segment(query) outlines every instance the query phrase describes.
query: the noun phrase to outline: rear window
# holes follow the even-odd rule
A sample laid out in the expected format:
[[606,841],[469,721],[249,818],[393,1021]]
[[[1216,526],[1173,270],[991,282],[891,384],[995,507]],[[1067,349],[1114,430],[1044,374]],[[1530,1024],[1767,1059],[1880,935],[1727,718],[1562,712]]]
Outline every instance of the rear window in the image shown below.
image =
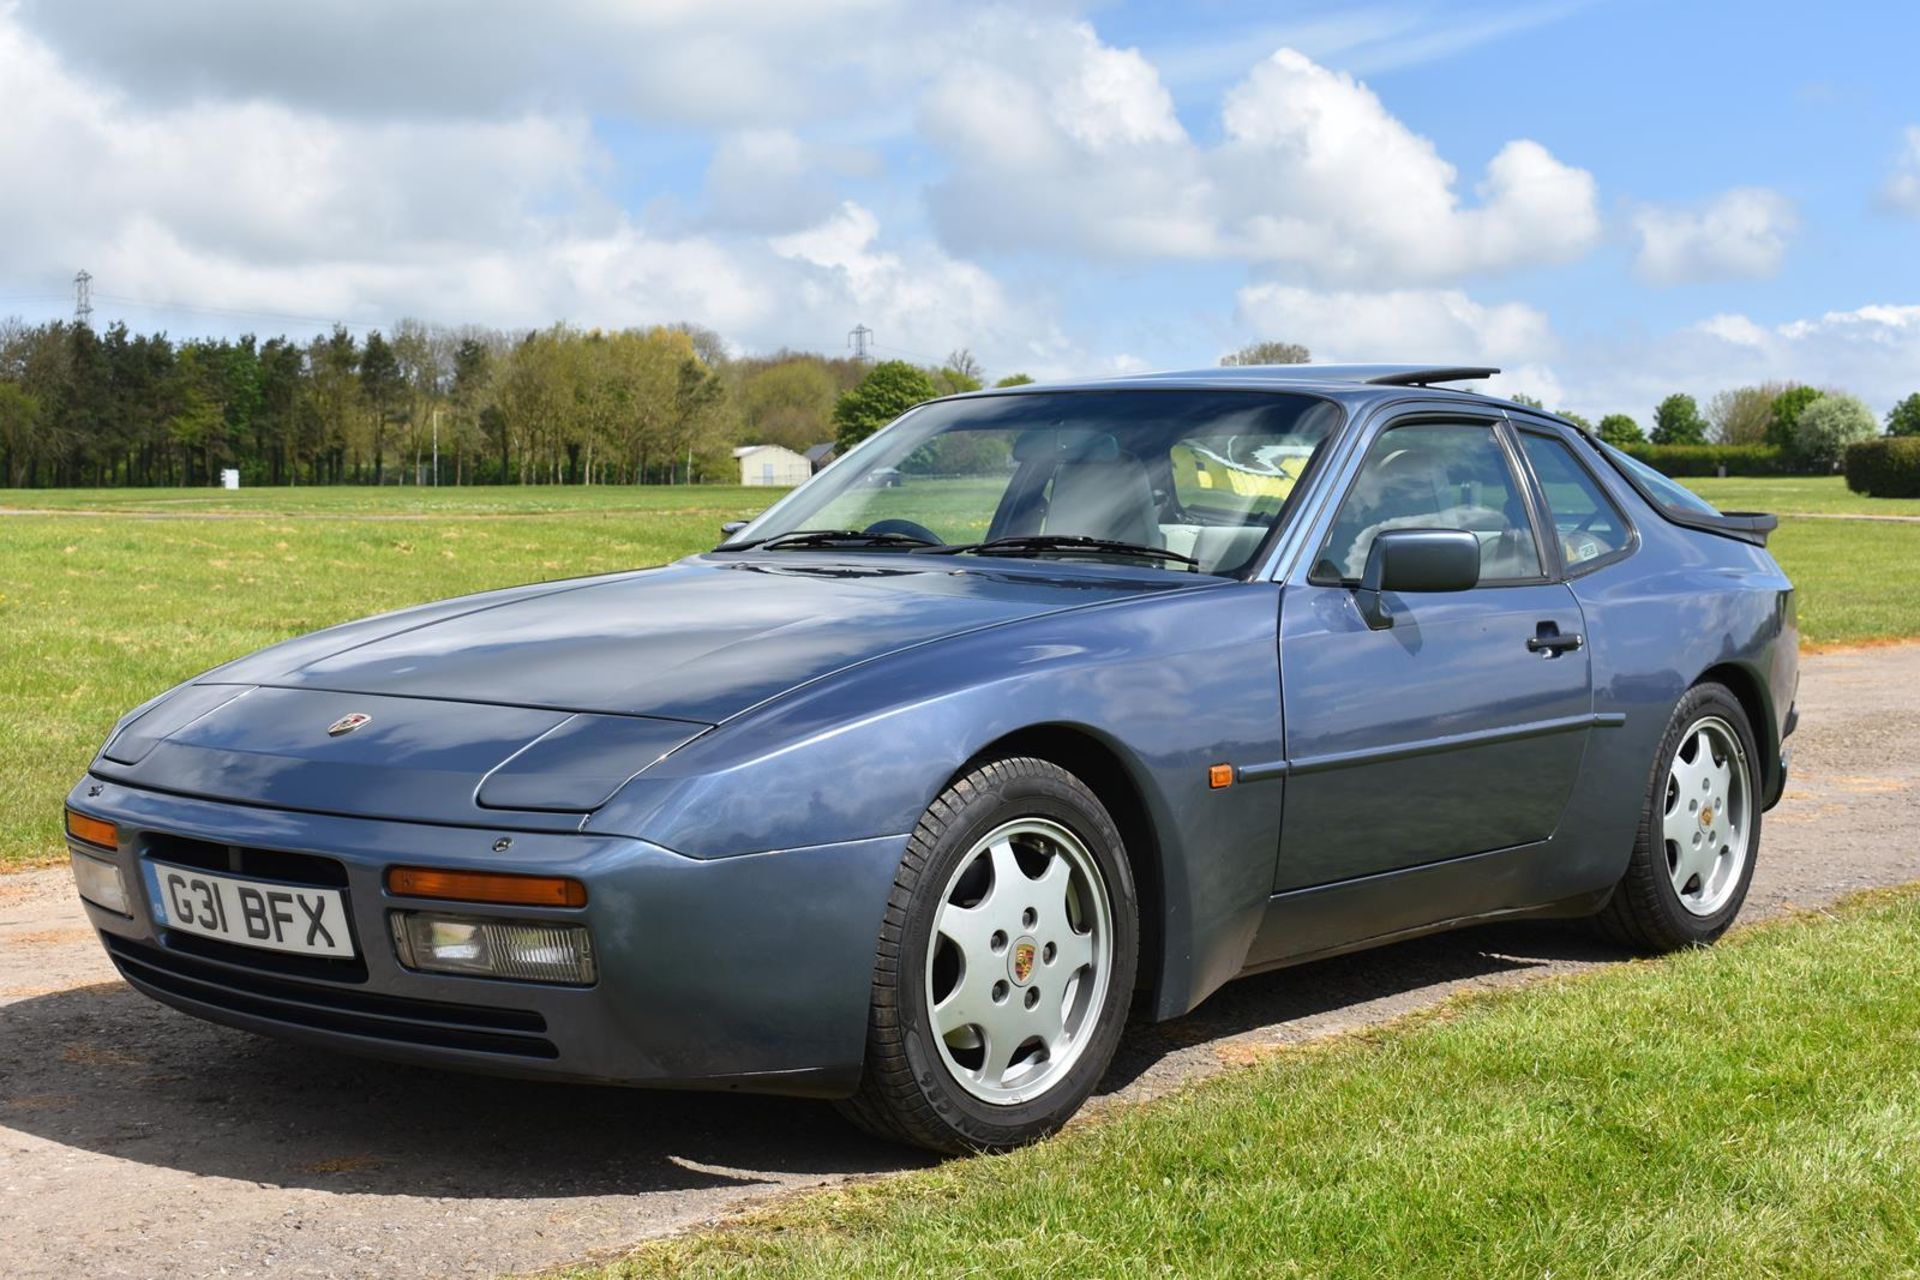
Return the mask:
[[1614,465],[1628,475],[1651,501],[1673,514],[1718,517],[1722,515],[1719,510],[1693,492],[1649,466],[1611,445],[1597,442],[1599,447]]

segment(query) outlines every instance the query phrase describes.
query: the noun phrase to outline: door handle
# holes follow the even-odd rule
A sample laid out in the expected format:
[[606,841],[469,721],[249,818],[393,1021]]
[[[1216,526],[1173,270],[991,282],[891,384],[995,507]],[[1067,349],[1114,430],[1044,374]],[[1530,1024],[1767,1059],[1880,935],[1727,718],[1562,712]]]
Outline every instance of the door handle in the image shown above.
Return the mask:
[[1577,650],[1584,644],[1584,636],[1578,632],[1561,633],[1555,623],[1541,621],[1534,636],[1527,639],[1526,646],[1530,652],[1543,653],[1550,657],[1555,656],[1562,652]]

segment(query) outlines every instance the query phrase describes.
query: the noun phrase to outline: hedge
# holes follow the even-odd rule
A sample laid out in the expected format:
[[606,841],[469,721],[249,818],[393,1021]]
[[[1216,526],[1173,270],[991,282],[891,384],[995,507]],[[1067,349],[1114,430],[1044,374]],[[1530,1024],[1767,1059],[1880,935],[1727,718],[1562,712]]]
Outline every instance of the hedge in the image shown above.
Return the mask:
[[1797,471],[1786,451],[1776,446],[1763,444],[1725,445],[1710,444],[1688,445],[1633,444],[1625,447],[1626,453],[1670,477],[1701,477],[1716,476],[1723,465],[1728,476],[1775,476],[1793,474]]
[[1885,437],[1850,445],[1844,454],[1844,469],[1848,489],[1874,497],[1920,497],[1920,437]]

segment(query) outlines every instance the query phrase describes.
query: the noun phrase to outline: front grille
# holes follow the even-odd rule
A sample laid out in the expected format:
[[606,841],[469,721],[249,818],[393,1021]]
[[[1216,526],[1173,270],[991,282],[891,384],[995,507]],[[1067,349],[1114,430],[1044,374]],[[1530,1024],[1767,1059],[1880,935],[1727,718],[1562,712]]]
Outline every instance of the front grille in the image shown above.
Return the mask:
[[546,1019],[538,1012],[418,1000],[341,987],[294,981],[268,973],[244,971],[182,951],[175,934],[166,947],[155,947],[103,933],[108,952],[124,978],[145,992],[292,1027],[347,1034],[400,1044],[545,1059],[558,1058],[558,1048],[545,1038]]
[[[369,975],[364,960],[357,954],[352,957],[314,957],[245,946],[176,929],[165,929],[165,946],[169,951],[195,956],[222,964],[292,978],[335,983],[364,983]],[[362,945],[355,935],[355,947]]]

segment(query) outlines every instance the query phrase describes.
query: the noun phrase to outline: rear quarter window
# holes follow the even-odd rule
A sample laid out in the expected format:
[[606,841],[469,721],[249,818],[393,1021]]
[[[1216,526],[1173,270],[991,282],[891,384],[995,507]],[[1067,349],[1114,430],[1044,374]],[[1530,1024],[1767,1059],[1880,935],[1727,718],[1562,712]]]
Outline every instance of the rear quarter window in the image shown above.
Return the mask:
[[1598,446],[1615,466],[1627,474],[1651,500],[1672,514],[1718,517],[1723,514],[1704,499],[1653,468],[1610,445],[1600,442]]
[[1521,433],[1523,445],[1550,512],[1563,563],[1569,572],[1578,572],[1628,550],[1634,535],[1623,513],[1564,441],[1528,430]]

